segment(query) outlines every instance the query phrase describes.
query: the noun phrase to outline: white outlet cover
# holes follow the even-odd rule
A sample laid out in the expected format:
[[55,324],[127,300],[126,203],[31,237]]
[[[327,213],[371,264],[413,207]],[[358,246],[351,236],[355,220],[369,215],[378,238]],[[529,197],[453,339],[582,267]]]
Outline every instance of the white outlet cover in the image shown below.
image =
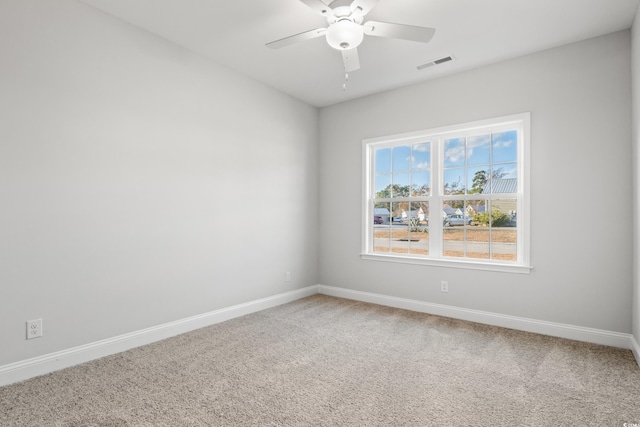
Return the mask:
[[35,338],[42,337],[43,333],[42,332],[42,319],[35,319],[37,320],[33,320],[27,321],[27,339],[31,339]]

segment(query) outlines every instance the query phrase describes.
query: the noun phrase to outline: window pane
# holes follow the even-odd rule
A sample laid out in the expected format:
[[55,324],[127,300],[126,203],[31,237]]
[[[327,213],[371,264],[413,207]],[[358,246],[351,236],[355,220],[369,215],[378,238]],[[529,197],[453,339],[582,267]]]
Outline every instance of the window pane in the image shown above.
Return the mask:
[[483,226],[488,227],[489,223],[488,218],[488,201],[484,199],[478,199],[476,200],[470,200],[466,202],[466,207],[465,209],[472,222],[474,226]]
[[449,257],[461,257],[481,259],[490,259],[490,228],[486,225],[482,225],[482,218],[486,213],[487,200],[483,199],[465,201],[446,200],[443,210],[443,255]]
[[379,149],[375,150],[375,173],[391,172],[391,148],[385,148],[383,149]]
[[443,207],[443,223],[444,227],[457,226],[463,226],[470,221],[471,218],[466,214],[465,209],[465,202],[462,200],[445,200]]
[[424,202],[411,202],[410,207],[410,217],[416,220],[416,226],[424,227],[428,225],[429,215],[429,206],[428,202]]
[[456,138],[454,139],[445,140],[444,145],[444,167],[463,166],[465,163],[465,138]]
[[517,163],[506,163],[508,164],[494,165],[494,171],[500,169],[500,172],[501,178],[509,179],[518,177],[518,172]]
[[377,174],[375,177],[375,198],[391,198],[391,174]]
[[412,202],[410,206],[410,219],[408,223],[410,244],[409,248],[411,254],[418,255],[428,255],[429,243],[428,225],[429,211],[429,206],[428,202]]
[[430,143],[424,143],[420,144],[412,145],[412,162],[411,166],[412,170],[428,170],[431,168],[430,161]]
[[398,174],[394,173],[392,177],[393,182],[392,191],[392,197],[410,197],[410,173],[400,173]]
[[485,188],[488,180],[488,172],[490,169],[488,165],[483,166],[479,166],[471,167],[467,169],[467,174],[466,183],[469,194],[475,194],[486,193],[489,191]]
[[444,172],[444,176],[443,191],[445,195],[458,194],[465,194],[465,168],[456,168],[454,169],[446,169]]
[[490,162],[491,135],[480,135],[467,138],[467,164],[470,165],[489,164]]
[[517,233],[515,228],[509,229],[500,228],[496,229],[492,229],[491,236],[491,247],[492,259],[506,261],[517,261]]
[[390,244],[390,232],[388,223],[390,215],[389,212],[390,203],[375,203],[373,210],[373,247],[374,252],[389,252]]
[[411,151],[409,146],[399,146],[393,148],[393,167],[393,172],[408,171],[410,168]]
[[373,252],[390,252],[390,230],[388,226],[384,227],[376,226],[374,224],[373,233]]
[[402,223],[405,219],[407,210],[409,212],[409,202],[393,202],[391,211],[392,221],[393,224],[397,224]]
[[489,229],[485,228],[480,228],[476,226],[466,229],[467,251],[466,255],[468,258],[483,259],[490,259]]
[[492,163],[517,162],[517,131],[513,130],[504,132],[492,134]]
[[410,244],[409,237],[409,229],[410,217],[412,216],[411,209],[411,202],[393,202],[392,207],[393,216],[397,219],[393,223],[391,229],[391,250],[395,253],[409,253]]
[[516,199],[502,199],[493,201],[491,206],[492,218],[492,238],[491,244],[492,258],[498,260],[517,261],[517,203]]
[[[391,251],[394,253],[409,253],[409,249],[410,245],[409,236],[408,219],[404,222],[399,224],[394,224],[391,228]],[[408,212],[408,205],[407,209],[403,209],[403,212]]]
[[513,219],[516,217],[517,203],[516,199],[502,199],[498,200],[491,201],[491,227],[511,227],[515,226]]
[[414,172],[411,174],[412,180],[411,195],[415,197],[426,196],[430,195],[430,172]]
[[492,259],[510,261],[517,261],[517,199],[500,199],[491,202],[491,247]]
[[385,224],[389,223],[390,219],[389,203],[374,203],[374,215],[373,220],[374,226],[380,224]]
[[513,163],[511,164],[506,164],[495,166],[492,172],[492,177],[486,191],[488,193],[494,194],[505,193],[517,193],[518,189],[517,172],[517,165]]
[[458,200],[446,200],[443,204],[443,213],[442,211],[443,221],[448,216],[456,214],[462,214],[464,210],[464,201]]
[[465,207],[465,212],[468,217],[466,238],[467,242],[467,252],[466,256],[469,258],[486,259],[490,259],[490,233],[487,225],[482,226],[482,218],[488,216],[487,212],[488,200],[484,199],[466,200]]
[[454,228],[450,227],[443,230],[443,255],[446,257],[464,257],[465,255],[464,228]]

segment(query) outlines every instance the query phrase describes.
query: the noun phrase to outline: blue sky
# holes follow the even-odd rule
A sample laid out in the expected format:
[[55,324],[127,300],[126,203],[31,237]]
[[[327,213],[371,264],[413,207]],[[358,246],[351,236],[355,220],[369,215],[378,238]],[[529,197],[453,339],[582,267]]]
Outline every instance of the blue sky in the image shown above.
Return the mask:
[[[471,188],[473,177],[477,171],[482,170],[488,171],[492,160],[494,170],[500,169],[504,178],[517,178],[517,131],[513,130],[499,133],[477,135],[464,138],[453,138],[444,141],[444,182],[450,185],[459,182],[459,187]],[[424,184],[429,185],[429,173],[431,157],[431,143],[426,143],[379,149],[375,151],[376,173],[375,192],[381,191],[390,184],[392,179],[394,184],[420,186]],[[384,175],[393,171],[393,175]]]
[[[376,175],[375,190],[377,192],[383,190],[391,183],[391,179],[393,179],[393,183],[401,186],[412,185],[415,187],[420,187],[424,185],[430,185],[430,177],[431,145],[429,141],[424,143],[380,149],[376,150],[376,173],[382,173],[383,175]],[[384,175],[392,171],[393,170],[393,178],[389,175]]]
[[445,168],[460,166],[469,165],[489,164],[491,160],[491,155],[494,164],[498,163],[517,162],[517,130],[504,132],[467,137],[465,145],[465,138],[457,138],[445,140],[444,163]]
[[493,161],[492,173],[500,173],[503,178],[517,178],[517,130],[503,132],[444,140],[444,183],[452,186],[457,184],[459,188],[471,188],[473,184],[473,178],[478,171],[483,170],[489,175],[490,165]]

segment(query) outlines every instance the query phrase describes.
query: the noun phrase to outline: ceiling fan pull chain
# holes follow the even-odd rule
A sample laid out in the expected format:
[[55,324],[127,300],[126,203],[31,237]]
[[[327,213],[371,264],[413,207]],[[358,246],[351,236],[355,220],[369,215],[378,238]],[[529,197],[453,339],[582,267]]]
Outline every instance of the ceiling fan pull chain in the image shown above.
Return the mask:
[[349,80],[349,74],[347,73],[345,73],[345,79],[343,85],[343,92],[346,92],[348,80]]

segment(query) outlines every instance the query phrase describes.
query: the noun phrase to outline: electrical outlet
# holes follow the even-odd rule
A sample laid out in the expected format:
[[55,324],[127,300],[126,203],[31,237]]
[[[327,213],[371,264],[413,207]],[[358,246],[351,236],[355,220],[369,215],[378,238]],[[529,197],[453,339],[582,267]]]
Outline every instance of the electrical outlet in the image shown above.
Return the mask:
[[26,322],[27,328],[27,339],[31,339],[44,336],[43,335],[42,326],[42,319],[38,319],[34,320],[31,320]]
[[445,293],[449,292],[448,283],[448,281],[443,281],[445,280],[441,281],[441,292],[445,292]]
[[291,272],[286,272],[285,275],[285,280],[286,282],[290,282],[291,280]]

